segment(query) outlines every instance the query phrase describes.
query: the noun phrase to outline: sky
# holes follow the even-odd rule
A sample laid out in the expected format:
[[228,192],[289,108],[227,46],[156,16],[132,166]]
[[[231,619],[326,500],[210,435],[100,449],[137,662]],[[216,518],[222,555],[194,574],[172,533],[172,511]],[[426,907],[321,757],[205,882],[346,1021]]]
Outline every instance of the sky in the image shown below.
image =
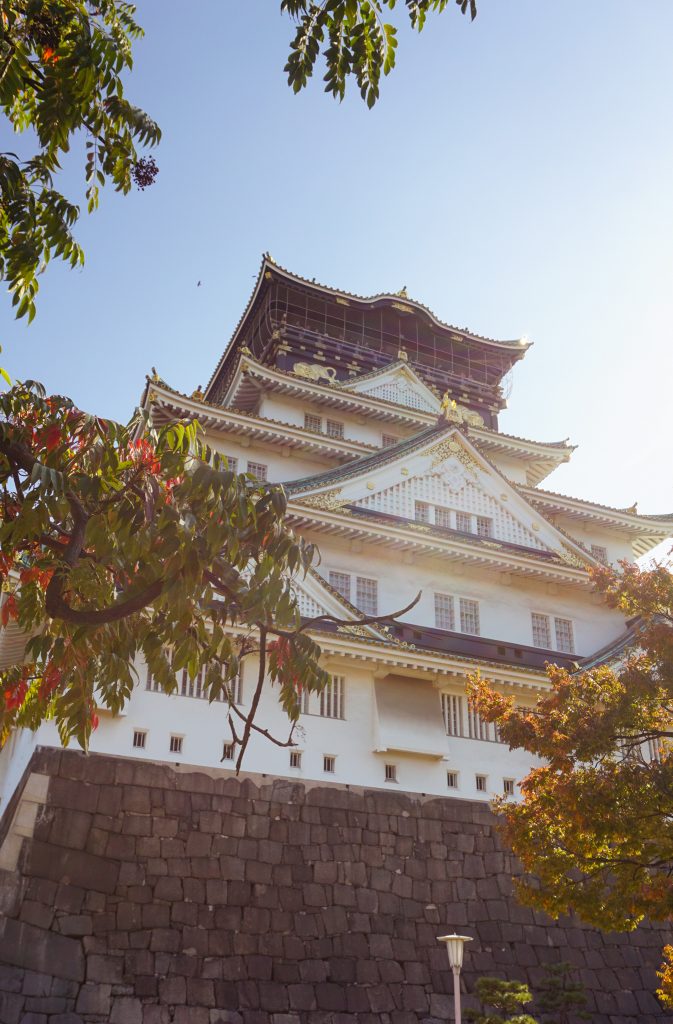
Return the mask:
[[[289,91],[283,71],[293,27],[274,0],[139,0],[138,17],[146,32],[127,86],[128,97],[156,117],[164,138],[155,154],[160,171],[154,187],[124,197],[103,189],[99,212],[81,219],[76,232],[86,251],[86,267],[74,272],[53,262],[41,279],[37,317],[31,326],[13,320],[8,300],[0,305],[1,362],[15,378],[40,378],[51,392],[70,395],[82,408],[122,420],[130,416],[153,365],[169,384],[187,392],[207,382],[251,293],[263,251],[297,274],[361,295],[406,289],[444,321],[498,339],[529,337],[535,344],[514,371],[509,408],[501,417],[501,430],[540,441],[568,438],[580,447],[545,485],[561,492],[619,507],[638,501],[641,513],[673,512],[671,457],[671,382],[673,359],[673,136],[671,132],[673,7],[669,0],[577,0],[543,4],[536,0],[482,0],[473,24],[452,4],[419,35],[401,30],[397,69],[382,83],[380,102],[369,111],[353,87],[341,105],[323,92],[319,75],[300,96]],[[83,149],[75,146],[58,181],[61,190],[84,206]]]

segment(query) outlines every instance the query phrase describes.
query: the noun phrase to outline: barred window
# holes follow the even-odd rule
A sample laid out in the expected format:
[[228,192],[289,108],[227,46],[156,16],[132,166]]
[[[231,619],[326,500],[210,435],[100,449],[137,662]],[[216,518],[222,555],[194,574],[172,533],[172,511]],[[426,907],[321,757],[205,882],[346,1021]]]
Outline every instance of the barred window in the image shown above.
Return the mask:
[[248,472],[254,476],[258,480],[263,482],[267,480],[267,476],[268,468],[266,464],[253,461],[248,461]]
[[397,436],[383,432],[382,437],[382,447],[384,448],[391,447],[397,444],[400,440]]
[[491,733],[489,723],[484,721],[478,713],[468,706],[468,711],[467,715],[468,721],[468,733],[470,738],[489,741],[491,738]]
[[295,750],[291,750],[289,757],[289,762],[290,768],[299,769],[301,768],[302,752]]
[[473,600],[464,598],[460,598],[460,626],[461,632],[474,635],[480,635],[480,630],[479,602]]
[[303,689],[301,695],[301,714],[310,714],[310,694],[307,689]]
[[223,745],[223,751],[222,760],[233,761],[235,756],[235,743],[229,741],[225,741]]
[[451,631],[455,630],[454,598],[450,595],[438,593],[434,593],[435,615],[435,628]]
[[203,696],[202,683],[203,669],[199,670],[198,675],[191,679],[188,672],[185,668],[182,673],[180,688],[180,694],[184,696],[200,698]]
[[243,685],[242,674],[240,671],[235,678],[225,684],[225,692],[227,703],[239,705],[243,703]]
[[345,680],[343,676],[332,676],[320,694],[320,717],[344,719],[344,711],[344,698]]
[[493,521],[490,517],[482,516],[477,516],[477,536],[489,538],[493,536]]
[[574,654],[573,624],[571,620],[556,617],[555,622],[556,647],[559,652]]
[[543,614],[532,612],[531,617],[533,646],[546,649],[551,649],[551,637],[549,616]]
[[463,512],[456,512],[456,529],[463,532],[472,532],[472,516]]
[[145,730],[134,730],[133,737],[133,747],[139,749],[144,749],[146,745],[146,741],[147,733]]
[[486,792],[487,786],[487,776],[479,774],[475,775],[475,783],[477,791],[482,792]]
[[515,791],[515,779],[505,778],[503,781],[503,791],[505,796],[513,796]]
[[170,735],[169,749],[171,753],[182,753],[183,743],[183,737],[178,735]]
[[356,577],[356,607],[366,615],[376,616],[378,613],[378,580],[361,577]]
[[438,507],[436,506],[434,510],[435,521],[435,525],[449,529],[452,527],[451,516],[451,512],[448,508]]
[[335,773],[335,764],[336,758],[332,755],[323,755],[323,771],[326,773]]
[[226,455],[227,465],[228,470],[234,473],[238,473],[238,459],[230,455]]
[[463,719],[463,696],[444,693],[442,695],[442,712],[447,735],[454,736],[464,736]]
[[336,571],[329,571],[329,582],[331,587],[344,598],[349,601],[351,600],[351,579],[350,574]]
[[317,415],[309,413],[304,413],[304,425],[306,429],[317,432],[322,432],[322,418]]
[[454,771],[447,771],[447,787],[450,789],[458,789],[458,773]]
[[649,738],[646,743],[647,757],[649,762],[661,762],[661,740],[658,738]]
[[608,555],[606,546],[591,544],[591,553],[596,560],[606,565],[608,564]]
[[397,765],[393,764],[385,764],[385,782],[397,782]]
[[326,432],[329,437],[337,439],[344,439],[344,424],[343,422],[326,419]]
[[430,506],[427,502],[419,501],[415,501],[415,519],[418,521],[428,523],[430,520]]

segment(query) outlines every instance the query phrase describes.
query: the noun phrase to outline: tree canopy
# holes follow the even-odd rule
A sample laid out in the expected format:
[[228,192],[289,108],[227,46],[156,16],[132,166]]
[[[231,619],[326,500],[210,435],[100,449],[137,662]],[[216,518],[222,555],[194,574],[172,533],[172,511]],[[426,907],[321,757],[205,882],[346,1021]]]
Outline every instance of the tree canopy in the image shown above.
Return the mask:
[[483,1005],[481,1010],[467,1009],[464,1017],[473,1024],[537,1024],[536,1020],[530,1015],[522,1011],[524,1006],[532,1001],[532,995],[527,985],[517,981],[508,981],[492,977],[482,977],[476,980],[475,993]]
[[574,674],[555,666],[547,667],[551,688],[530,708],[517,708],[514,700],[485,681],[474,678],[471,688],[472,704],[485,719],[498,724],[504,741],[543,760],[521,783],[522,802],[499,802],[503,836],[522,862],[527,875],[516,885],[519,899],[556,917],[572,910],[591,925],[608,930],[632,929],[646,916],[655,921],[673,920],[673,625],[673,575],[663,565],[647,571],[623,561],[618,571],[604,567],[594,572],[594,582],[609,604],[634,620],[631,646],[616,664],[605,664]]
[[[249,474],[236,474],[202,440],[196,423],[179,423],[154,430],[140,412],[127,426],[87,415],[62,396],[46,396],[39,384],[17,384],[0,397],[0,579],[3,591],[1,625],[21,630],[28,640],[26,662],[0,672],[0,740],[18,725],[35,728],[47,718],[56,721],[63,743],[74,737],[86,747],[100,708],[118,711],[129,697],[138,677],[134,662],[141,654],[154,680],[167,692],[175,692],[181,672],[200,677],[207,699],[222,701],[241,760],[252,731],[260,732],[281,745],[290,745],[293,735],[280,741],[255,723],[256,710],[267,679],[278,687],[278,698],[292,725],[299,717],[301,693],[322,690],[330,677],[319,664],[320,648],[307,631],[313,622],[299,618],[294,581],[308,570],[316,556],[313,546],[296,537],[284,522],[286,499],[282,488],[259,482]],[[246,715],[228,697],[243,660],[250,656],[260,662],[256,688]],[[378,618],[354,617],[360,623]]]

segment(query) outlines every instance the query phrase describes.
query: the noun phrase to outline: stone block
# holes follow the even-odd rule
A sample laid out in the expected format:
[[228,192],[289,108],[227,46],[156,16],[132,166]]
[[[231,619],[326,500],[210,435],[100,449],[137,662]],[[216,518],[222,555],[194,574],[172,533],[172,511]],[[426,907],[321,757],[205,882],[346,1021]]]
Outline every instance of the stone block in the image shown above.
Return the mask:
[[75,851],[40,842],[34,841],[29,846],[24,869],[26,873],[68,884],[73,879],[83,889],[91,889],[105,893],[113,893],[116,887],[119,873],[119,864],[111,860],[86,853],[82,851]]
[[121,983],[123,975],[123,960],[121,956],[112,956],[93,954],[87,957],[87,967],[86,974],[87,982],[92,983],[101,983],[116,984]]
[[75,937],[92,934],[92,918],[88,915],[63,915],[57,919],[58,928],[61,934]]
[[173,1006],[186,1004],[187,1000],[187,983],[185,977],[175,976],[171,976],[159,980],[159,999],[162,1004]]
[[143,1008],[140,1000],[132,997],[122,996],[113,999],[110,1017],[110,1024],[143,1024]]
[[209,1024],[210,1016],[209,1011],[206,1007],[184,1006],[176,1007],[173,1019],[173,1024]]
[[110,1012],[111,998],[110,1000],[111,988],[111,984],[106,984],[97,983],[83,985],[79,992],[76,1003],[75,1009],[78,1013],[85,1014],[95,1014],[108,1017]]
[[84,959],[81,945],[76,940],[54,933],[45,931],[27,923],[7,918],[0,920],[0,963],[17,966],[38,972],[78,981],[84,980]]
[[0,1021],[3,1024],[19,1024],[24,1006],[24,996],[19,994],[0,992]]

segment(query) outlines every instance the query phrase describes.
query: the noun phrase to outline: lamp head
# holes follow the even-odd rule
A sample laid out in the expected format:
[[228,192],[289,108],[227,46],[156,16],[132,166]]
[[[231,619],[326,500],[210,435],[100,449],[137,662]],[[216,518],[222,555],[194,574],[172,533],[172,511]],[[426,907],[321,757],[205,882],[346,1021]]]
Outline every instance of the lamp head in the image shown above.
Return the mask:
[[438,937],[438,941],[444,942],[446,945],[450,966],[459,970],[462,966],[464,945],[467,942],[472,941],[472,937],[458,935],[454,934],[442,936]]

